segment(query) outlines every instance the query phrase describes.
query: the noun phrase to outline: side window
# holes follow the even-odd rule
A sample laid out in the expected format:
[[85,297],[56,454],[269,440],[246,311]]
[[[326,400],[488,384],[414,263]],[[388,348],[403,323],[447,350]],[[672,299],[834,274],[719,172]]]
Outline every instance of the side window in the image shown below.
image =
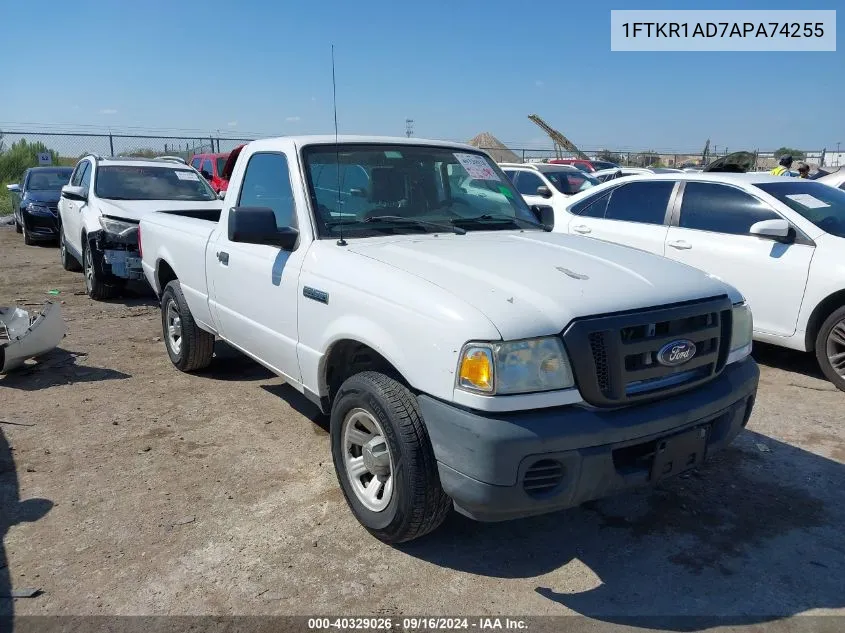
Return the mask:
[[684,191],[679,223],[679,227],[736,235],[747,235],[752,224],[763,220],[780,219],[780,216],[759,200],[737,188],[718,184],[694,182],[687,182]]
[[78,163],[75,168],[70,180],[70,184],[74,186],[79,186],[81,181],[83,172],[86,166],[89,164],[88,161],[83,160]]
[[608,201],[614,189],[609,189],[598,195],[592,196],[572,206],[570,210],[573,214],[585,217],[600,218],[604,218]]
[[274,153],[256,153],[250,158],[246,168],[239,197],[238,205],[252,207],[271,207],[275,213],[277,226],[281,228],[296,225],[295,210],[287,160],[284,154]]
[[202,171],[210,175],[214,175],[214,170],[212,162],[209,158],[203,161],[201,171]]
[[519,171],[516,183],[516,187],[520,194],[527,195],[536,196],[538,187],[544,186],[544,182],[534,173],[526,171]]
[[86,161],[82,172],[79,186],[89,190],[91,178],[91,162]]
[[675,183],[671,181],[640,181],[626,184],[615,188],[610,196],[605,213],[605,218],[619,221],[623,221],[652,224],[664,224],[665,215],[670,196]]
[[513,182],[515,181],[516,173],[516,171],[512,170],[503,170],[503,173]]
[[192,160],[191,165],[192,167],[199,171],[201,167],[202,160],[200,157],[196,157]]

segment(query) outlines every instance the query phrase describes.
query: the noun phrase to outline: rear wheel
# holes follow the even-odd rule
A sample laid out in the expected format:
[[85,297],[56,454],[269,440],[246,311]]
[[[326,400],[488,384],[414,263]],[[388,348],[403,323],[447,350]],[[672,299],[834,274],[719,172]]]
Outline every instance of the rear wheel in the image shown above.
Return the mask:
[[193,318],[183,294],[178,279],[168,283],[162,295],[161,306],[163,338],[171,361],[180,371],[189,372],[205,368],[210,364],[213,356],[215,336],[198,327]]
[[65,238],[62,228],[60,226],[59,233],[59,257],[63,268],[68,271],[78,272],[81,268],[80,264],[67,249]]
[[97,269],[94,263],[93,249],[86,239],[82,242],[83,254],[83,268],[85,280],[86,290],[89,297],[95,300],[104,300],[113,297],[115,293],[115,289],[104,282],[102,274]]
[[383,542],[398,543],[416,539],[436,529],[444,520],[451,508],[451,501],[442,489],[431,444],[414,394],[396,379],[378,372],[368,371],[351,376],[341,385],[331,411],[331,437],[333,461],[338,479],[345,497],[356,518],[370,533]]
[[845,391],[845,306],[842,306],[831,314],[823,323],[818,333],[815,346],[817,359],[824,374],[838,389]]

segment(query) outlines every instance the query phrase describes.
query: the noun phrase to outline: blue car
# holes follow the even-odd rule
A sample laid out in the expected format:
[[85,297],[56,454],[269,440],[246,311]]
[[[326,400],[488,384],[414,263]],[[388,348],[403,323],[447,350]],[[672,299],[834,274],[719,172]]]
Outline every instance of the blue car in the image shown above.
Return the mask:
[[37,241],[54,241],[58,239],[58,213],[57,209],[62,187],[68,183],[73,169],[69,167],[36,167],[25,170],[20,184],[7,185],[8,189],[18,197],[18,203],[14,206],[16,232],[24,234],[25,243],[29,245]]

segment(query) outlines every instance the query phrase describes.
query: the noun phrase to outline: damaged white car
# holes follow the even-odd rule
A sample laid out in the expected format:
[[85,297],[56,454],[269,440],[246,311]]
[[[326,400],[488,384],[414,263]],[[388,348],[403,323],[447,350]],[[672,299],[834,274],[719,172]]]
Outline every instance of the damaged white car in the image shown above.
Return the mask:
[[220,211],[222,203],[202,176],[193,168],[177,161],[126,157],[103,158],[95,155],[89,155],[82,158],[75,167],[69,184],[62,188],[59,204],[59,234],[61,263],[66,270],[84,270],[87,295],[96,300],[108,299],[119,294],[128,281],[144,279],[138,247],[138,226],[140,219],[150,212],[172,210],[189,215],[193,212]]
[[34,317],[26,310],[15,307],[0,307],[0,374],[6,373],[23,365],[26,360],[43,355],[55,348],[66,334],[66,326],[62,317],[60,303],[47,302],[42,310]]

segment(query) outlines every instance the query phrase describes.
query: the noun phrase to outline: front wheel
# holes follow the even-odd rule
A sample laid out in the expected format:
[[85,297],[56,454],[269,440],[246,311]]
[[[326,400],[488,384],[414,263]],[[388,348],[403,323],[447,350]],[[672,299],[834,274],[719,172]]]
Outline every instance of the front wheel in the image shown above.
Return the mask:
[[815,346],[817,359],[824,374],[838,389],[845,391],[845,305],[832,313],[821,326],[817,336]]
[[406,542],[420,537],[434,530],[443,522],[451,507],[450,499],[442,489],[430,440],[414,394],[396,379],[381,373],[369,371],[351,376],[341,385],[331,411],[331,443],[335,470],[344,495],[357,520],[375,537],[386,543]]
[[91,299],[98,300],[104,300],[113,297],[115,293],[115,288],[105,283],[102,273],[98,271],[94,263],[94,258],[93,249],[86,237],[83,241],[82,247],[83,249],[83,267],[87,294]]
[[24,244],[27,245],[34,245],[35,243],[30,234],[27,230],[25,224],[22,228],[22,230],[24,238]]
[[23,230],[21,224],[18,220],[17,216],[15,216],[15,221],[14,221],[16,233],[21,234]]
[[173,280],[167,284],[162,294],[161,307],[163,336],[168,354],[174,366],[185,373],[205,368],[210,364],[213,356],[215,336],[198,327],[195,322],[185,299],[178,280]]

